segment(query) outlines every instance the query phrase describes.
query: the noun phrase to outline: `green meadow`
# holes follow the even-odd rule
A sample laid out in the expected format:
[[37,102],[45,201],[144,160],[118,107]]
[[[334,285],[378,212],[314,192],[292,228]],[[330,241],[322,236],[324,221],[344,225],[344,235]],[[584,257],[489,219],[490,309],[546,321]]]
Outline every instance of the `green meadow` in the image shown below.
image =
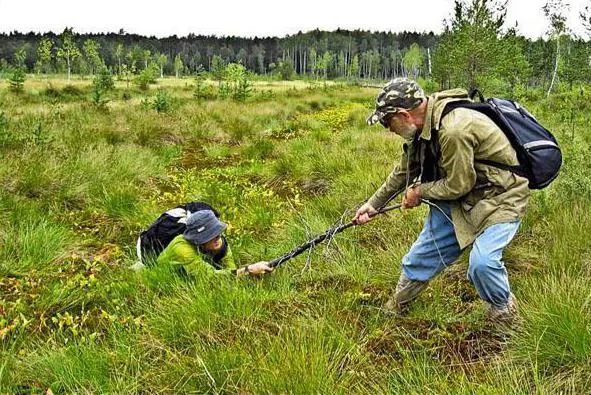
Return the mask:
[[518,235],[506,250],[504,258],[520,309],[520,324],[513,332],[488,325],[481,302],[466,277],[467,254],[429,285],[405,318],[386,315],[380,308],[392,292],[400,271],[400,261],[419,233],[428,208],[391,212],[361,227],[350,229],[263,277],[185,281],[163,267],[133,273],[136,237],[163,211],[189,200],[203,200],[215,206],[229,225],[226,235],[241,264],[273,259],[336,224],[349,221],[358,206],[376,190],[400,157],[401,140],[379,128],[364,125],[378,89],[334,82],[296,81],[285,82],[255,81],[250,97],[243,101],[194,97],[194,79],[165,78],[145,92],[120,82],[96,104],[90,80],[28,77],[23,92],[12,92],[4,80],[0,85],[0,393],[228,393],[365,394],[388,393],[591,393],[591,132],[591,88],[563,87],[546,99],[543,90],[521,90],[514,96],[557,136],[563,150],[564,164],[559,178],[547,189],[533,192]]

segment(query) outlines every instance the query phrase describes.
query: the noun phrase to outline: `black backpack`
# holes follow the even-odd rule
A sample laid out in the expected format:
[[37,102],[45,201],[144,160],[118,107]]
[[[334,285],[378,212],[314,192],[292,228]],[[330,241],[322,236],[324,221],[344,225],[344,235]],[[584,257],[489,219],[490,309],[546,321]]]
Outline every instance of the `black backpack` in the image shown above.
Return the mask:
[[219,214],[213,207],[206,203],[198,202],[191,202],[177,206],[160,215],[147,229],[140,234],[137,244],[137,251],[138,257],[143,264],[151,264],[175,237],[183,233],[186,228],[186,218],[192,213],[202,210],[210,210],[214,212],[215,216],[219,218]]
[[549,185],[558,175],[562,162],[562,154],[557,142],[553,135],[541,125],[537,121],[527,110],[514,101],[505,99],[491,98],[485,100],[482,94],[475,89],[470,95],[471,99],[477,94],[481,102],[459,101],[448,103],[443,112],[442,117],[457,107],[472,109],[482,113],[490,118],[504,133],[508,138],[516,152],[519,162],[519,166],[512,166],[487,160],[478,160],[482,163],[513,172],[528,179],[530,189],[542,189]]

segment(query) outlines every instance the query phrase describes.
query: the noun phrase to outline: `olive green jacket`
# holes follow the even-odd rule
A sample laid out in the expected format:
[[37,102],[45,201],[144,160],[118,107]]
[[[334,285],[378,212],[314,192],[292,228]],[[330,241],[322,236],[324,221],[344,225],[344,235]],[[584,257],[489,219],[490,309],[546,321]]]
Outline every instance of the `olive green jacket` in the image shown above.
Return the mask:
[[176,269],[182,269],[191,276],[198,277],[213,275],[231,275],[237,268],[229,245],[228,244],[226,254],[219,265],[223,268],[219,270],[215,269],[213,265],[208,262],[198,248],[184,238],[182,234],[173,239],[170,243],[161,253],[157,259],[158,265],[170,265]]
[[[419,187],[422,199],[449,201],[451,208],[452,218],[458,243],[462,249],[469,245],[485,229],[494,224],[514,221],[523,217],[529,196],[528,180],[509,171],[477,162],[480,160],[488,160],[503,164],[518,165],[516,153],[504,133],[486,116],[474,110],[463,108],[455,108],[442,118],[442,113],[447,102],[468,99],[466,91],[457,89],[434,93],[428,99],[425,122],[420,134],[419,139],[431,140],[432,130],[436,130],[441,151],[438,165],[442,177],[435,181],[422,183]],[[375,208],[379,208],[386,204],[395,193],[405,187],[408,179],[411,183],[420,176],[423,169],[417,155],[418,143],[404,144],[401,162],[392,172],[383,184],[368,201]]]

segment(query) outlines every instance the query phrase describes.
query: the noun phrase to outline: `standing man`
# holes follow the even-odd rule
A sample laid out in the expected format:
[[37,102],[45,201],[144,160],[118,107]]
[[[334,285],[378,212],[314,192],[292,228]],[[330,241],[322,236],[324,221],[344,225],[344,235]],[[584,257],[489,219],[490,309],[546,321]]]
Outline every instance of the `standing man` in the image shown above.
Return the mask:
[[430,280],[459,257],[462,250],[472,245],[467,276],[476,289],[480,298],[488,304],[487,315],[492,321],[510,321],[516,313],[516,300],[510,289],[507,272],[502,261],[502,252],[515,235],[524,214],[529,194],[528,179],[482,162],[487,161],[510,165],[518,165],[516,153],[502,130],[488,117],[474,110],[459,107],[444,113],[446,105],[454,101],[469,101],[466,91],[459,89],[444,91],[425,97],[423,90],[414,81],[404,78],[396,78],[388,83],[377,96],[376,109],[367,120],[369,126],[379,122],[387,129],[405,139],[400,163],[370,199],[358,209],[352,221],[362,225],[370,220],[369,215],[382,207],[401,190],[406,190],[402,202],[403,208],[408,209],[418,206],[424,198],[432,203],[422,231],[408,253],[402,258],[402,270],[394,295],[383,308],[390,311],[401,311],[425,288]]

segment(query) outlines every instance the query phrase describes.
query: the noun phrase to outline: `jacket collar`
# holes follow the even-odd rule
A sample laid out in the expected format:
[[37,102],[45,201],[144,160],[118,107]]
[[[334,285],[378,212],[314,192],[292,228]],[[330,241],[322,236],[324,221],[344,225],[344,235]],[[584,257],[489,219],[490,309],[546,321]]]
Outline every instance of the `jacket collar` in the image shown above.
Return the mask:
[[426,111],[424,124],[419,137],[425,140],[431,140],[432,129],[439,130],[443,111],[446,104],[454,101],[470,99],[469,98],[467,91],[463,89],[453,89],[440,92],[437,92],[431,95],[427,99],[428,101]]

